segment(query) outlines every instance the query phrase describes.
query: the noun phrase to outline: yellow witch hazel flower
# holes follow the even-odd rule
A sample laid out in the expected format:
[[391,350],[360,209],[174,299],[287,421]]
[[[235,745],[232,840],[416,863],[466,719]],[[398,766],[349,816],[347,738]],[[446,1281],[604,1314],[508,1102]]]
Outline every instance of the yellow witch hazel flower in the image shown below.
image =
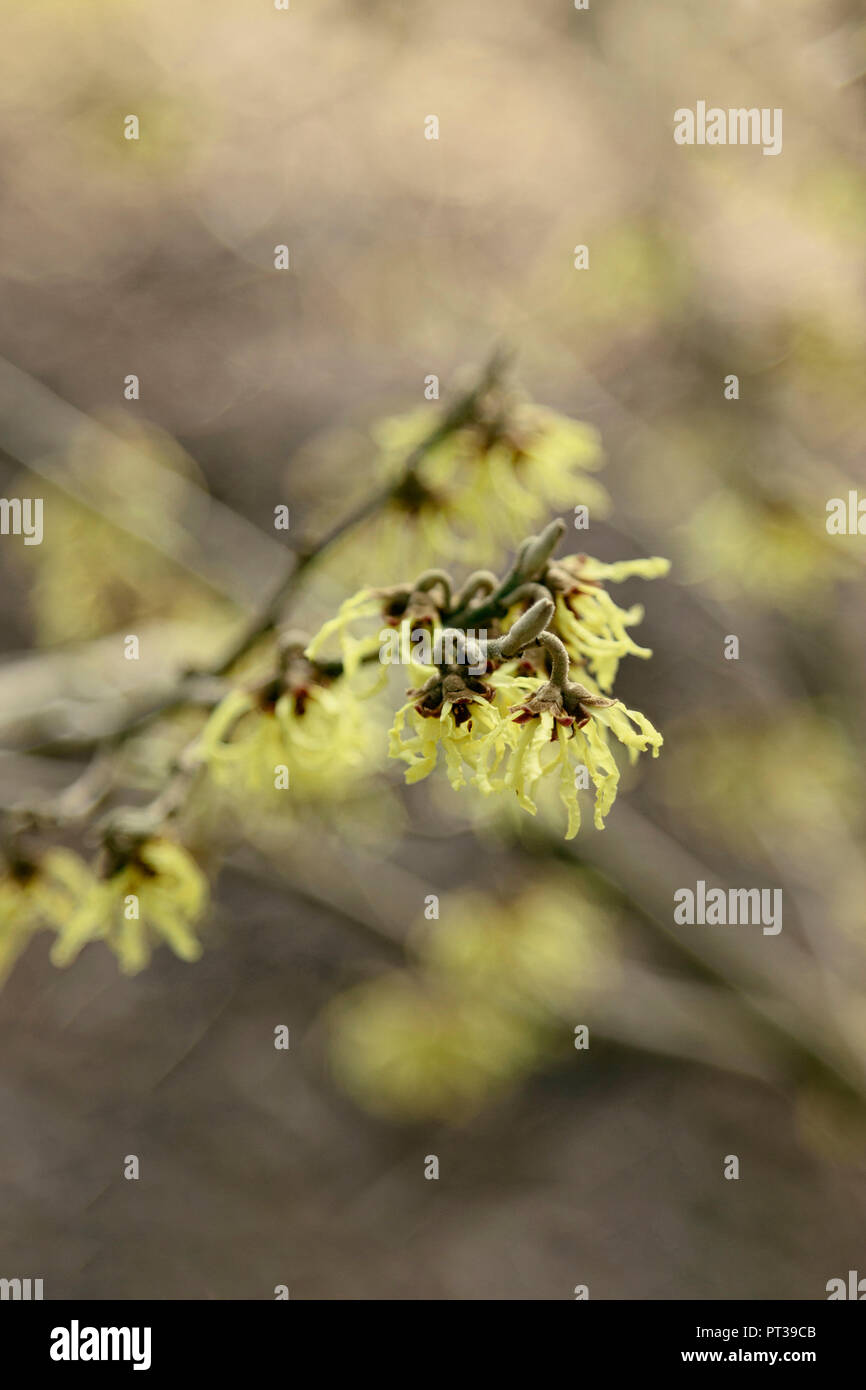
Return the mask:
[[195,754],[206,764],[216,784],[235,793],[262,795],[291,789],[292,801],[324,799],[337,795],[368,768],[372,751],[372,729],[345,675],[330,679],[298,650],[292,654],[281,677],[257,690],[235,689],[217,706],[202,732]]
[[[471,557],[478,564],[490,563],[525,533],[526,527],[550,512],[581,503],[600,516],[608,510],[607,491],[590,476],[603,464],[598,433],[591,427],[497,389],[483,398],[472,418],[460,428],[444,430],[442,439],[428,443],[437,426],[447,418],[426,407],[382,421],[374,432],[385,477],[395,479],[394,493],[377,524],[375,543],[388,578],[415,566]],[[406,473],[406,461],[418,450],[419,461]]]
[[547,597],[521,618],[508,635],[490,642],[452,629],[439,630],[436,636],[443,649],[450,648],[453,657],[461,650],[467,665],[453,660],[442,663],[421,687],[409,690],[410,701],[397,711],[390,738],[389,756],[408,762],[407,782],[413,783],[427,776],[435,766],[442,750],[450,782],[456,790],[466,785],[466,767],[476,779],[492,752],[497,763],[513,733],[508,720],[509,701],[518,697],[523,687],[515,674],[515,664],[508,659],[496,669],[487,670],[497,661],[510,657],[519,648],[519,634],[534,634],[552,613],[553,604]]
[[103,940],[114,953],[124,973],[135,974],[148,964],[153,946],[164,941],[182,960],[195,961],[202,951],[194,929],[206,910],[209,897],[207,879],[189,853],[178,844],[159,836],[151,836],[120,852],[109,848],[102,872],[92,875],[77,907],[60,929],[51,953],[52,962],[60,967],[70,964],[89,941]]
[[485,1000],[446,991],[431,991],[407,973],[392,972],[341,997],[330,1009],[331,1066],[336,1082],[366,1109],[392,1121],[409,1122],[436,1119],[446,1122],[467,1119],[496,1094],[506,1089],[531,1070],[538,1057],[539,1045],[535,1031],[517,1022]]
[[35,573],[31,596],[39,641],[44,645],[89,639],[114,631],[140,631],[140,625],[166,619],[187,625],[207,624],[212,636],[215,625],[228,627],[233,618],[231,606],[185,568],[181,561],[197,552],[193,537],[179,518],[192,516],[206,505],[202,478],[195,464],[174,441],[154,428],[132,423],[126,415],[112,413],[106,420],[108,429],[74,435],[57,474],[59,487],[40,481],[46,512],[53,524],[42,545],[23,548],[15,554]]
[[510,676],[496,672],[489,680],[483,681],[469,674],[452,672],[441,676],[437,673],[421,688],[412,692],[413,698],[397,711],[390,736],[389,755],[407,762],[406,782],[411,784],[423,779],[435,768],[441,750],[451,784],[456,790],[467,785],[467,769],[473,782],[491,750],[502,746],[509,733],[502,706],[495,702],[495,695],[512,682]]
[[[553,775],[558,779],[559,796],[568,813],[566,839],[576,835],[582,822],[577,788],[581,772],[596,787],[595,824],[600,830],[616,795],[620,773],[609,739],[610,734],[627,749],[631,760],[650,748],[655,757],[664,740],[645,715],[600,692],[602,680],[611,681],[620,653],[631,648],[616,606],[596,608],[589,620],[604,630],[591,654],[601,664],[599,683],[581,684],[569,680],[569,650],[548,625],[557,613],[554,595],[561,596],[566,580],[555,586],[556,572],[569,580],[570,569],[546,565],[550,552],[563,529],[559,522],[523,543],[509,575],[464,614],[468,620],[515,610],[515,600],[532,603],[505,634],[476,643],[486,661],[479,667],[443,663],[422,688],[410,691],[411,702],[398,711],[391,735],[390,755],[408,763],[407,782],[415,782],[432,773],[442,750],[450,783],[456,790],[470,783],[483,793],[510,792],[525,811],[536,814],[535,790],[541,779]],[[591,562],[586,571],[599,576],[625,578],[629,572],[662,573],[667,562],[653,559],[614,567]],[[543,675],[545,658],[550,660],[550,678]],[[579,637],[585,649],[589,625]]]
[[535,794],[541,778],[556,773],[560,799],[569,814],[565,839],[576,837],[582,821],[578,793],[578,774],[583,768],[595,788],[594,825],[603,830],[605,818],[615,800],[621,773],[607,737],[608,729],[627,750],[632,763],[648,748],[656,758],[664,739],[644,715],[573,682],[555,694],[564,700],[550,699],[550,686],[537,685],[520,707],[517,721],[523,724],[520,738],[511,755],[505,772],[498,778],[477,780],[482,790],[513,790],[521,807],[534,815],[537,810]]
[[573,882],[553,876],[524,889],[515,900],[472,889],[455,895],[435,922],[420,922],[408,939],[418,958],[430,975],[460,983],[462,991],[502,1003],[568,1008],[576,999],[605,986],[618,971],[613,924],[600,904]]
[[686,582],[704,585],[719,600],[776,608],[799,615],[824,613],[836,584],[857,575],[857,559],[839,536],[831,539],[811,514],[812,502],[801,503],[795,500],[754,498],[722,488],[706,499],[679,529],[683,550]]
[[587,667],[603,691],[609,692],[613,686],[620,660],[630,654],[646,659],[652,655],[651,649],[635,644],[627,629],[642,621],[645,609],[638,604],[626,609],[620,608],[603,586],[605,581],[621,582],[633,576],[650,579],[666,575],[670,568],[669,560],[659,557],[606,564],[585,555],[577,555],[558,560],[548,568],[546,580],[556,598],[556,611],[553,629],[562,639],[570,656]]
[[0,878],[0,984],[5,979],[35,933],[46,927],[61,928],[70,918],[92,883],[91,873],[82,860],[72,852],[63,848],[54,848],[43,851],[34,859],[12,856]]
[[[318,632],[305,647],[303,655],[315,667],[331,640],[337,637],[341,654],[340,667],[341,675],[345,678],[344,688],[348,689],[348,682],[356,674],[363,663],[379,652],[379,637],[356,638],[349,629],[357,621],[378,616],[388,622],[387,605],[383,606],[383,601],[393,602],[391,595],[397,596],[403,593],[402,589],[386,590],[365,588],[345,600],[334,617],[325,622]],[[387,674],[383,669],[379,678],[365,694],[375,694],[384,685]],[[329,664],[326,660],[320,669],[327,674]]]
[[[383,637],[400,638],[394,644],[397,650],[408,650],[412,664],[420,664],[411,649],[415,637],[424,629],[428,638],[441,633],[443,612],[452,604],[451,580],[446,571],[431,568],[413,581],[395,584],[380,588],[365,588],[345,600],[334,617],[326,622],[305,648],[304,655],[310,661],[317,664],[333,638],[338,640],[341,657],[339,665],[344,676],[353,677],[361,666],[378,656],[384,669],[364,695],[376,694],[387,682],[386,662],[392,659],[383,643]],[[374,617],[379,619],[378,634],[359,638],[350,631],[354,623]],[[481,570],[471,578],[482,585],[489,576]],[[322,668],[327,672],[330,663],[326,660]]]
[[453,1123],[465,1120],[538,1067],[555,1048],[562,1013],[571,1014],[577,1001],[607,987],[618,971],[618,955],[608,914],[573,882],[539,883],[508,902],[481,892],[458,893],[443,906],[440,921],[418,923],[409,934],[409,947],[417,968],[391,972],[346,992],[327,1009],[331,1065],[335,1079],[360,1105],[391,1120],[410,1122],[434,1118]]

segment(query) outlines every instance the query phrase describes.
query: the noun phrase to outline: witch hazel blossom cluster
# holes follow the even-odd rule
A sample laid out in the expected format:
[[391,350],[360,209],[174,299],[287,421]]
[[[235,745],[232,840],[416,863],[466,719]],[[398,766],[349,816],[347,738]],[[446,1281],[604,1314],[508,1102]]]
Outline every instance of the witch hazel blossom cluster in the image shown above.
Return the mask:
[[651,578],[666,574],[669,562],[658,557],[608,565],[583,555],[552,558],[566,528],[560,520],[523,542],[509,572],[501,579],[487,571],[475,571],[457,590],[446,570],[426,571],[411,583],[355,594],[306,651],[313,658],[332,635],[339,635],[348,664],[364,660],[364,643],[351,631],[359,619],[377,617],[396,629],[389,645],[387,629],[371,639],[365,655],[388,661],[405,654],[432,653],[433,663],[409,665],[419,680],[395,715],[389,742],[389,756],[405,763],[408,784],[426,778],[441,762],[453,788],[471,787],[484,795],[510,795],[530,814],[537,812],[536,791],[542,781],[555,780],[567,816],[566,839],[577,835],[582,821],[575,772],[585,767],[595,789],[594,825],[600,829],[616,795],[620,774],[613,745],[623,745],[632,761],[648,750],[656,757],[664,740],[648,718],[610,695],[620,660],[628,654],[648,658],[651,650],[636,643],[629,631],[644,615],[640,605],[621,609],[604,586],[636,576]]

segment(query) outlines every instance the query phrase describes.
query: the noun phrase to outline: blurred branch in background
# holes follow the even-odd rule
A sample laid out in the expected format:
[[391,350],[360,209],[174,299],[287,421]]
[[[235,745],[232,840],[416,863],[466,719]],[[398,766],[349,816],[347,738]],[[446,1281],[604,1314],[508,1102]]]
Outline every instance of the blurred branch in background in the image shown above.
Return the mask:
[[[34,474],[122,532],[127,532],[245,611],[258,606],[263,588],[272,580],[274,567],[283,560],[283,547],[233,509],[221,503],[191,482],[183,481],[180,512],[168,518],[163,509],[178,491],[178,480],[151,457],[141,457],[120,438],[66,402],[10,362],[0,358],[0,448]],[[144,468],[156,502],[155,515],[131,514],[112,506],[112,498],[91,466],[93,457],[109,452],[121,484]],[[184,549],[166,546],[166,536],[174,537],[177,522],[195,541]],[[69,466],[72,451],[82,461],[76,469]]]

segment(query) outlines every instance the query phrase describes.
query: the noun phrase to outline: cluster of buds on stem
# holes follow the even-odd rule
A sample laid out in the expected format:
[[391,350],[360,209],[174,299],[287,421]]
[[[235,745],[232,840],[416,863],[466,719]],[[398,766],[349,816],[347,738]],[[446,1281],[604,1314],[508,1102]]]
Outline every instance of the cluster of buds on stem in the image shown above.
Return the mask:
[[[422,684],[409,688],[410,703],[398,711],[391,737],[391,754],[408,763],[407,780],[413,782],[431,773],[442,751],[452,786],[471,784],[483,793],[511,792],[525,810],[536,813],[535,788],[553,772],[568,813],[567,835],[576,834],[581,820],[576,791],[576,764],[585,769],[596,790],[595,824],[601,827],[615,794],[620,772],[608,740],[610,733],[634,757],[650,748],[656,756],[663,740],[645,715],[628,709],[607,691],[619,660],[626,654],[650,655],[632,641],[626,629],[642,616],[642,610],[617,608],[597,576],[606,569],[614,579],[665,572],[666,563],[659,560],[628,562],[618,571],[579,555],[554,562],[551,557],[565,530],[560,520],[521,543],[511,567],[501,579],[487,571],[474,571],[459,588],[444,571],[428,572],[397,590],[371,591],[367,597],[385,620],[409,628],[417,615],[435,632],[441,647],[464,643],[460,658],[438,659]],[[347,624],[361,611],[361,594],[345,610]],[[582,679],[571,678],[576,665]]]

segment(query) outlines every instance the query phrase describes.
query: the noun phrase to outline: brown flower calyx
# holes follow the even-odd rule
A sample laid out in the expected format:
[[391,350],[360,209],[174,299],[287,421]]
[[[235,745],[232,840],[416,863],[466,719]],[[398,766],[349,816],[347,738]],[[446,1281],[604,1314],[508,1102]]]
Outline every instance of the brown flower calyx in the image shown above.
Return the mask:
[[470,716],[469,706],[474,702],[493,700],[493,691],[483,681],[463,671],[451,670],[433,676],[420,688],[406,691],[411,697],[419,697],[414,707],[417,712],[424,717],[438,718],[446,701],[451,704],[457,725],[465,722]]
[[614,706],[618,701],[593,693],[580,683],[567,681],[561,686],[551,679],[525,700],[510,707],[512,713],[518,712],[514,722],[521,724],[545,713],[552,714],[555,722],[567,726],[583,727],[591,717],[593,708]]
[[390,495],[390,504],[403,512],[415,516],[427,507],[441,508],[444,504],[444,498],[436,493],[419,478],[416,469],[410,469],[406,475],[394,488]]
[[34,860],[20,852],[16,853],[8,852],[0,860],[0,865],[5,872],[19,887],[24,887],[35,878],[38,872],[38,867]]
[[103,881],[113,877],[129,864],[133,865],[146,876],[154,876],[154,871],[142,861],[139,855],[140,848],[144,841],[154,836],[154,828],[152,818],[147,807],[124,807],[108,813],[100,825],[101,843],[95,866],[97,875]]
[[342,663],[331,663],[333,669],[329,669],[329,663],[312,660],[304,654],[309,640],[306,635],[294,632],[281,635],[278,652],[278,673],[251,687],[261,709],[267,713],[271,713],[279,699],[286,693],[294,697],[296,713],[302,714],[307,700],[314,686],[327,686],[335,676],[342,672]]

